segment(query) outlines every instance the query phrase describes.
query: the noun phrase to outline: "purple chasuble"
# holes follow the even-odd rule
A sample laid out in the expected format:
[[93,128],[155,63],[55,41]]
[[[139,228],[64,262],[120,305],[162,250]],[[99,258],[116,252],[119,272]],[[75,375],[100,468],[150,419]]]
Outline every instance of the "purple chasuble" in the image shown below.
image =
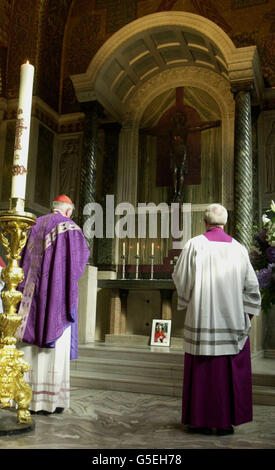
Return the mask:
[[43,216],[38,218],[36,225],[32,227],[25,247],[23,251],[20,263],[24,271],[24,281],[17,287],[24,293],[18,312],[23,318],[22,323],[16,334],[18,339],[41,348],[55,348],[55,342],[63,333],[67,327],[71,325],[71,344],[70,359],[78,358],[78,282],[86,266],[90,253],[84,236],[80,228],[70,219],[57,212]]
[[[243,349],[237,355],[207,356],[196,356],[185,352],[184,361],[184,372],[182,402],[182,423],[197,427],[205,427],[226,429],[233,425],[239,425],[246,422],[252,421],[252,379],[250,349],[249,337]],[[228,236],[221,228],[215,227],[203,234],[210,242],[232,242],[232,237]]]

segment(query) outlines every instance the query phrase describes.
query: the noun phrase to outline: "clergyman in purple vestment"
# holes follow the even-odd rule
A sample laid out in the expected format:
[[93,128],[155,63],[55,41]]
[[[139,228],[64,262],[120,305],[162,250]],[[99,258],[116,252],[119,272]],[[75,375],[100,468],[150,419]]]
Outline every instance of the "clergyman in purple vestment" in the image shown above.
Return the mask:
[[178,293],[178,310],[186,309],[184,328],[184,347],[185,351],[182,405],[182,423],[188,426],[189,431],[211,434],[215,428],[218,435],[233,434],[233,427],[252,420],[252,381],[249,336],[252,316],[259,313],[261,302],[258,280],[249,259],[247,249],[223,231],[228,217],[227,210],[219,204],[211,204],[205,211],[206,232],[189,240],[184,247],[176,265],[172,276]]
[[70,359],[77,359],[78,352],[78,282],[86,266],[90,253],[84,236],[79,226],[70,219],[74,206],[72,202],[67,196],[61,195],[53,202],[52,213],[40,217],[30,231],[26,245],[22,253],[21,262],[24,272],[24,279],[18,288],[24,293],[18,312],[23,317],[21,325],[16,334],[19,341],[19,346],[24,350],[24,359],[30,363],[31,369],[25,375],[25,380],[32,386],[33,396],[30,406],[31,411],[45,413],[60,412],[69,406],[69,387]]

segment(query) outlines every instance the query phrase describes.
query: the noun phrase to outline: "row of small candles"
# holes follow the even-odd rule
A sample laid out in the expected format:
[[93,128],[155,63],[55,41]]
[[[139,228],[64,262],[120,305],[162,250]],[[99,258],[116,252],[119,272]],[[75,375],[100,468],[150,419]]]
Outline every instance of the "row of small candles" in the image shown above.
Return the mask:
[[[126,254],[126,246],[125,242],[123,242],[122,247],[122,254],[121,259],[122,257],[122,279],[125,279],[125,274]],[[135,257],[136,259],[136,279],[138,279],[139,273],[139,269],[140,249],[140,244],[141,243],[137,242],[136,249],[136,253]],[[154,276],[154,253],[155,245],[153,242],[151,245],[151,257],[150,255],[151,261],[151,274],[150,279],[153,280]]]
[[[126,244],[127,243],[123,242],[122,247],[122,256],[126,257]],[[141,243],[137,242],[136,249],[136,256],[139,256],[140,254],[140,244]],[[154,251],[155,245],[153,242],[151,245],[151,256],[154,256]]]

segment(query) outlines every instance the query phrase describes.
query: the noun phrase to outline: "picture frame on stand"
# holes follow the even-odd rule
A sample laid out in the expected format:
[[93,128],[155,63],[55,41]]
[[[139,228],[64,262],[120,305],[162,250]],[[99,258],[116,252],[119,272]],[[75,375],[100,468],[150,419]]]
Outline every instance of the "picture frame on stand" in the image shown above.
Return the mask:
[[151,346],[169,347],[171,342],[171,320],[161,319],[153,319],[152,322],[151,338],[150,343]]

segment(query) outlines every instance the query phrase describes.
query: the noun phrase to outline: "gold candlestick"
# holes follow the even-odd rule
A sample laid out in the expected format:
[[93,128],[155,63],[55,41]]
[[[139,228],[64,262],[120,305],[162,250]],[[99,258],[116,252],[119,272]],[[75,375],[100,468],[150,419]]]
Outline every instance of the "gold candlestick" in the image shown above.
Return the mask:
[[[16,313],[17,309],[17,304],[22,300],[22,293],[16,289],[18,285],[24,278],[23,270],[18,263],[21,251],[25,245],[27,238],[27,233],[31,226],[36,223],[36,217],[32,214],[12,208],[13,204],[11,202],[11,209],[7,211],[0,211],[0,240],[6,251],[6,256],[8,260],[8,264],[2,271],[2,279],[5,283],[6,287],[2,293],[2,297],[4,305],[4,313],[0,315],[0,408],[10,408],[13,400],[17,403],[17,422],[21,424],[31,424],[31,415],[28,409],[32,396],[32,389],[23,379],[24,372],[28,371],[30,367],[28,363],[22,358],[24,353],[16,349],[16,342],[15,333],[22,321],[22,317]],[[22,204],[16,204],[15,207],[22,207]]]

